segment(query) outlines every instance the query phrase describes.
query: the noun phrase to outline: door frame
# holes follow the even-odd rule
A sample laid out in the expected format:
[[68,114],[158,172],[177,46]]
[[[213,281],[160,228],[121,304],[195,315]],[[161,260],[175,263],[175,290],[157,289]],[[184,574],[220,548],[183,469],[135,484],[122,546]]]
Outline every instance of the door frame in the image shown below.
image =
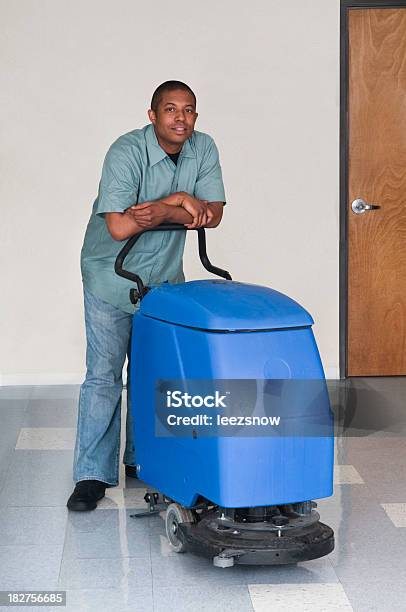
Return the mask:
[[349,156],[348,106],[349,52],[348,19],[349,9],[384,8],[406,8],[406,0],[396,0],[392,1],[376,0],[340,0],[340,134],[339,139],[340,143],[339,184],[340,219],[339,242],[339,371],[340,379],[348,378],[348,205],[348,166]]

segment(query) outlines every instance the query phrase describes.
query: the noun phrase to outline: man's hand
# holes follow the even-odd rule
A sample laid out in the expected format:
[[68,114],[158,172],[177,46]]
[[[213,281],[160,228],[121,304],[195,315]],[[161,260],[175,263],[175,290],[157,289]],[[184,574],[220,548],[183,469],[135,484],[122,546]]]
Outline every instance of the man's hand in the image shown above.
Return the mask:
[[[122,213],[116,212],[105,213],[105,221],[110,234],[114,240],[123,241],[136,234],[166,222],[181,224],[188,228],[209,227],[216,227],[221,220],[223,209],[223,203],[217,202],[207,204],[207,201],[197,199],[182,192],[170,195],[163,200],[146,202],[132,206]],[[197,214],[206,208],[205,214]],[[193,215],[189,210],[195,211]],[[181,206],[183,201],[185,205]]]
[[192,222],[183,224],[188,228],[197,228],[206,226],[213,218],[213,214],[208,205],[208,201],[195,198],[185,192],[177,192],[159,200],[135,205],[126,210],[126,214],[130,214],[137,224],[146,229],[157,225],[167,220],[171,219],[172,215],[170,209],[174,207],[181,207],[192,216]]
[[166,221],[168,217],[168,205],[160,201],[155,201],[153,202],[147,202],[130,207],[125,213],[131,216],[138,226],[144,229],[147,229],[155,227]]
[[204,227],[216,227],[220,222],[222,215],[223,204],[220,202],[210,203],[206,200],[200,200],[184,192],[176,192],[160,200],[134,205],[127,209],[124,214],[135,223],[143,230],[152,228],[165,222],[172,222],[185,225],[186,228],[193,229]]
[[180,206],[185,209],[188,213],[192,215],[193,219],[192,223],[186,224],[184,225],[188,228],[198,228],[206,226],[207,224],[213,217],[212,213],[208,207],[208,200],[200,200],[186,193],[181,193],[181,202]]

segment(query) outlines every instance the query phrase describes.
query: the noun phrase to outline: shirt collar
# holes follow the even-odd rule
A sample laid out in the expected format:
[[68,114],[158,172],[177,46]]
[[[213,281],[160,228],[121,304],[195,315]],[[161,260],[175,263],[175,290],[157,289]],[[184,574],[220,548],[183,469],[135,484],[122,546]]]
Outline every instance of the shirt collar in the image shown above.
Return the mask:
[[[164,159],[168,154],[163,150],[159,144],[152,124],[149,124],[146,128],[145,134],[146,144],[150,166],[152,166]],[[196,154],[192,147],[189,139],[187,139],[184,144],[182,148],[181,153],[182,157],[187,157],[196,158]]]

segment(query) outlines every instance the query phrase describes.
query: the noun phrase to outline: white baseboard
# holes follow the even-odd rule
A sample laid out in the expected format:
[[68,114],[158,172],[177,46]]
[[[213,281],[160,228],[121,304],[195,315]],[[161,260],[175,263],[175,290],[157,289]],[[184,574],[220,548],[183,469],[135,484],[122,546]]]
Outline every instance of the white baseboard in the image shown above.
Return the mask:
[[81,385],[84,379],[85,373],[46,373],[24,374],[0,374],[0,386],[35,386],[58,385]]
[[326,379],[335,380],[340,378],[340,374],[339,367],[335,366],[327,366],[323,369],[325,370],[325,375]]
[[[49,373],[27,374],[0,374],[0,386],[35,386],[58,385],[81,385],[84,379],[85,372],[79,373]],[[339,379],[339,368],[335,366],[325,368],[325,375],[327,379]],[[123,376],[124,384],[126,376]]]

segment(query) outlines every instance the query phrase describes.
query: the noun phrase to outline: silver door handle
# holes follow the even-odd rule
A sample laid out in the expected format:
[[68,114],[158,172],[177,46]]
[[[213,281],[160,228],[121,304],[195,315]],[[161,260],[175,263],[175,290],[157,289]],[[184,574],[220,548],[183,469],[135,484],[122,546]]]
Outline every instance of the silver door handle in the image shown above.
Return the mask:
[[378,205],[368,204],[363,200],[364,199],[358,198],[352,202],[351,206],[353,213],[357,214],[361,214],[366,212],[367,211],[379,209],[382,208]]

